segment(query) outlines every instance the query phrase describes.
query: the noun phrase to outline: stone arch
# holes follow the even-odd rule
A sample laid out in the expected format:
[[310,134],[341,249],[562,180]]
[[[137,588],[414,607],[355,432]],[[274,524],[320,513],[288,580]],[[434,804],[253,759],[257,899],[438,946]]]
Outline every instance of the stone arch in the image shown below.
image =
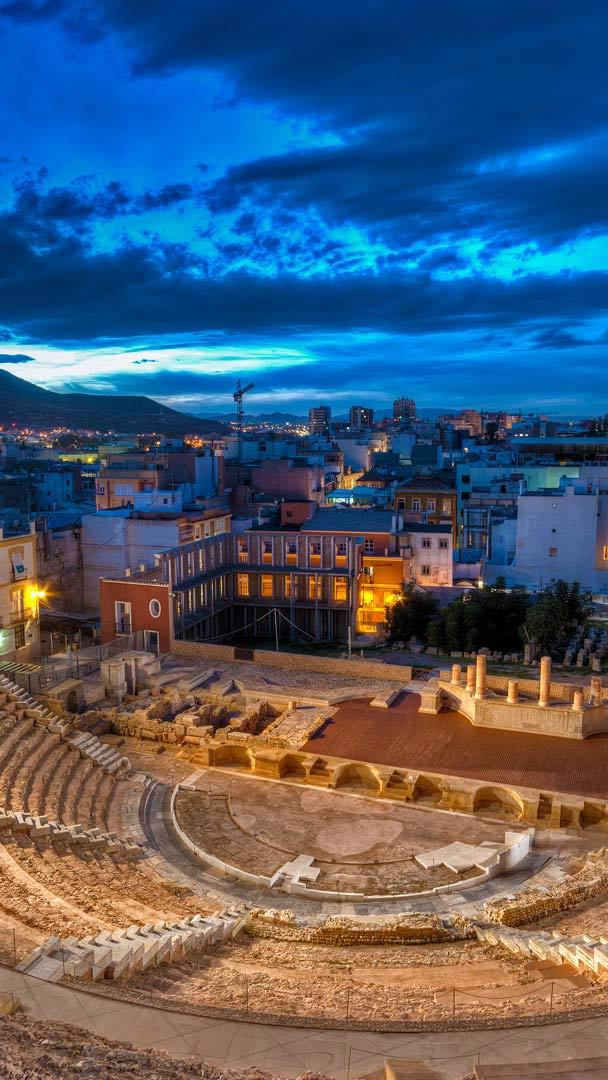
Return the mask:
[[339,788],[348,788],[352,790],[363,790],[378,793],[381,788],[381,782],[375,770],[370,766],[364,763],[351,762],[342,766],[336,771],[334,787]]
[[598,803],[584,801],[580,819],[580,827],[583,829],[606,829],[607,819],[604,807]]
[[251,770],[253,765],[253,756],[250,748],[243,746],[228,744],[214,748],[214,764],[220,766],[234,766]]
[[440,782],[427,776],[420,774],[417,778],[413,788],[412,795],[413,801],[432,805],[436,805],[441,799],[442,794],[441,789]]
[[513,816],[521,818],[524,812],[524,803],[516,792],[499,786],[483,786],[476,790],[473,803],[473,812],[481,812]]
[[306,769],[302,759],[295,754],[286,754],[281,760],[279,766],[280,777],[306,778]]
[[73,688],[67,695],[65,703],[67,711],[74,713],[78,713],[80,710],[80,704],[78,694]]

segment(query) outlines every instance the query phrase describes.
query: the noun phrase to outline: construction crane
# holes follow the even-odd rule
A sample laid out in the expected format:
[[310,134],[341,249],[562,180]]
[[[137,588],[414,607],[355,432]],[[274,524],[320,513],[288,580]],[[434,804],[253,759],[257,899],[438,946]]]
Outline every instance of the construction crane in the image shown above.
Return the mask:
[[236,420],[237,442],[237,458],[239,465],[242,459],[243,439],[243,417],[244,413],[243,404],[243,396],[255,387],[255,383],[250,383],[244,387],[241,386],[240,378],[237,382],[237,386],[233,396],[236,406]]

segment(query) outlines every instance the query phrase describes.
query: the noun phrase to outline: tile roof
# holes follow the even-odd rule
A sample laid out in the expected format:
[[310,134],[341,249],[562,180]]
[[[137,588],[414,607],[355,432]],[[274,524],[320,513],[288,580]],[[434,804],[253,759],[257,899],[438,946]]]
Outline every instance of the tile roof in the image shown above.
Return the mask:
[[310,519],[302,526],[302,532],[326,531],[331,532],[364,532],[389,533],[392,531],[394,512],[390,510],[381,510],[361,508],[345,509],[321,508],[314,512]]

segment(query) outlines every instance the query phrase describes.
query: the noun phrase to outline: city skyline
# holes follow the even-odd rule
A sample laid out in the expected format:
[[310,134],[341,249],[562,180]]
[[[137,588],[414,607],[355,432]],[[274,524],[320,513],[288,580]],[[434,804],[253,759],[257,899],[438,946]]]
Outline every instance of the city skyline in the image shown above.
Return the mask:
[[262,19],[239,2],[199,5],[175,21],[169,8],[110,0],[87,7],[73,0],[14,0],[0,4],[1,82],[7,113],[0,166],[0,366],[49,389],[145,394],[183,411],[206,415],[229,412],[236,377],[255,380],[247,411],[305,413],[309,405],[330,399],[337,414],[358,401],[380,411],[404,391],[425,407],[538,408],[553,415],[594,415],[608,387],[606,371],[608,256],[604,179],[608,145],[603,47],[608,13],[599,3],[514,5],[500,12],[471,1],[457,11],[444,2],[429,8],[389,4],[354,12],[345,6],[308,5],[305,22],[272,3]]

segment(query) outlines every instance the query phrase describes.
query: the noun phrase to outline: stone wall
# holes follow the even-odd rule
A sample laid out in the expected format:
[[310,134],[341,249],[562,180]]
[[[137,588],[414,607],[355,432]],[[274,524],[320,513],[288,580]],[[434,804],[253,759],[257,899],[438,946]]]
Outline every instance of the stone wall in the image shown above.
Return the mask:
[[484,907],[484,914],[488,920],[508,926],[515,926],[543,919],[578,906],[608,891],[608,863],[606,859],[607,851],[603,849],[592,854],[583,868],[575,875],[562,884],[557,885],[550,889],[532,889],[514,896],[501,898],[487,902]]
[[[253,650],[253,661],[258,664],[296,673],[314,673],[334,676],[377,680],[405,684],[412,679],[412,670],[411,666],[392,665],[377,661],[361,659],[340,659],[287,652],[275,652],[264,650]],[[174,641],[173,652],[178,656],[191,660],[218,660],[233,664],[236,659],[235,653],[239,651],[233,647],[186,641]]]
[[284,911],[253,909],[247,919],[244,929],[251,936],[281,941],[306,942],[311,944],[344,947],[359,945],[394,945],[435,943],[475,937],[471,927],[459,931],[448,929],[437,915],[412,913],[390,916],[343,917],[339,916],[325,918],[316,925],[304,924],[289,910]]

